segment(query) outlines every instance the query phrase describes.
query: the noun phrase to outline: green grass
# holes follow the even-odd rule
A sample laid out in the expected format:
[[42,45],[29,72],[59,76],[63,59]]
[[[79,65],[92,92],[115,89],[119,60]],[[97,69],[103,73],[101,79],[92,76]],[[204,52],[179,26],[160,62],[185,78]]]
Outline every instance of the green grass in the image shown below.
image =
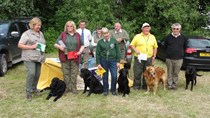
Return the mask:
[[[144,90],[135,90],[131,89],[131,92],[129,96],[123,97],[121,95],[115,96],[109,94],[106,98],[102,95],[98,95],[92,94],[89,98],[80,91],[78,95],[70,94],[66,94],[60,99],[56,102],[51,101],[54,99],[46,100],[45,99],[49,91],[45,91],[42,96],[38,96],[33,97],[32,101],[28,102],[25,98],[25,76],[26,72],[23,63],[21,63],[9,69],[9,70],[5,76],[0,78],[0,118],[74,118],[72,117],[81,118],[108,118],[112,117],[123,118],[185,118],[205,118],[210,117],[210,96],[209,92],[210,88],[210,84],[209,77],[210,75],[208,71],[199,71],[198,73],[204,75],[197,78],[197,84],[194,88],[193,92],[184,90],[185,85],[184,72],[185,71],[181,71],[177,91],[163,91],[162,85],[159,86],[158,94],[155,97],[152,93],[148,94],[144,94]],[[166,68],[164,62],[156,60],[155,65],[160,67]],[[56,57],[56,54],[51,54],[47,57]],[[131,71],[132,74],[132,68]]]

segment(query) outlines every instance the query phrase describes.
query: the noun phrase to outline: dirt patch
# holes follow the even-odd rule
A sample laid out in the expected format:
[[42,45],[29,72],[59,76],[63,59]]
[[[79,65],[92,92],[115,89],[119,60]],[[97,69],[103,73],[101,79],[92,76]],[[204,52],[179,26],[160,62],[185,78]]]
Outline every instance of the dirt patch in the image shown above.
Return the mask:
[[5,96],[6,98],[6,91],[5,91],[0,88],[0,99],[4,98]]

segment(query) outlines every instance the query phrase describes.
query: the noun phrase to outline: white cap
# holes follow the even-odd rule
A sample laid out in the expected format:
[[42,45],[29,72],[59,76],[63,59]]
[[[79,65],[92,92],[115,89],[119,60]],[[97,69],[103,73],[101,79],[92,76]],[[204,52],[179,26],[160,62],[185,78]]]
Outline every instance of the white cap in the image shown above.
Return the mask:
[[151,26],[147,23],[143,23],[142,28],[146,27],[146,26],[150,27]]

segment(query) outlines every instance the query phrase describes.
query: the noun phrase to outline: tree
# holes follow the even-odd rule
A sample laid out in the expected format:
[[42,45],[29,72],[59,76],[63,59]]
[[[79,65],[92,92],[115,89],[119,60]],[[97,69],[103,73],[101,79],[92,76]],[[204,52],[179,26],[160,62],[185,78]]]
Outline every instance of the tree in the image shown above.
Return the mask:
[[129,1],[130,0],[124,0],[126,1],[122,1],[122,7],[121,5],[123,11],[121,11],[124,17],[126,17],[131,20],[135,19],[137,24],[135,25],[139,26],[138,28],[133,31],[139,32],[139,30],[141,26],[144,22],[146,22],[150,23],[152,27],[152,31],[158,39],[163,39],[164,36],[171,32],[171,31],[170,27],[172,23],[178,22],[182,24],[183,30],[186,35],[201,35],[202,30],[202,26],[206,26],[205,25],[207,21],[207,17],[206,16],[201,14],[198,9],[199,5],[199,0],[175,0],[177,1],[171,0],[140,0],[142,1],[137,0],[133,0]]
[[25,16],[32,16],[37,15],[37,10],[39,10],[34,7],[34,3],[33,0],[0,0],[0,19],[8,19],[16,17]]

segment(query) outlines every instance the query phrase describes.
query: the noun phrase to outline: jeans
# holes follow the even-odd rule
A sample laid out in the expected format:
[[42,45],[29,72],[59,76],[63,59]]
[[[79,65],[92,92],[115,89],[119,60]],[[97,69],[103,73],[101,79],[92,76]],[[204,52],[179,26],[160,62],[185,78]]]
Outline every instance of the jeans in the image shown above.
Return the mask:
[[103,77],[103,80],[104,92],[108,92],[109,88],[108,79],[109,75],[109,71],[110,69],[111,77],[111,92],[116,92],[116,88],[117,76],[117,64],[116,60],[110,59],[100,59],[100,63],[101,65],[106,71]]

